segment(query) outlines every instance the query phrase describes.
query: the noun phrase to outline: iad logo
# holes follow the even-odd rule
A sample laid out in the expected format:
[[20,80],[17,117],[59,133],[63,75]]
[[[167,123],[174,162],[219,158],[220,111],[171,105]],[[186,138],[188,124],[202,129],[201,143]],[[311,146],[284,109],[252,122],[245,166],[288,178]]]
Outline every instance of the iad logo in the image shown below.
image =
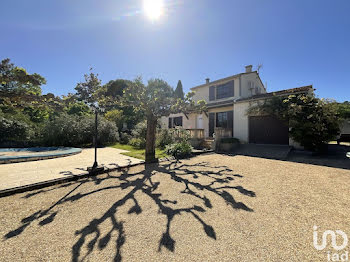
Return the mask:
[[[348,244],[348,238],[345,232],[344,232],[340,230],[335,230],[335,232],[331,230],[327,230],[323,232],[321,244],[318,244],[318,233],[317,231],[318,227],[314,225],[313,230],[314,228],[313,237],[313,243],[314,247],[318,250],[322,250],[326,248],[327,244],[327,237],[330,236],[331,242],[331,246],[337,251],[343,250]],[[348,261],[348,251],[342,254],[334,253],[332,253],[328,251],[327,254],[328,261]],[[337,244],[337,235],[342,237],[342,244],[340,245]]]

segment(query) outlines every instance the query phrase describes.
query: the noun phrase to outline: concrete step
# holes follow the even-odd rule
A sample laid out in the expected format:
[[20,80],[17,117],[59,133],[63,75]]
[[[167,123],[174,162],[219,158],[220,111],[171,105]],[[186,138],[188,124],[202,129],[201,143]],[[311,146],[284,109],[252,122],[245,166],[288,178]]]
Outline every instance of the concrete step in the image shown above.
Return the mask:
[[213,148],[213,144],[214,140],[212,139],[205,139],[203,143],[203,147],[209,149],[213,149],[212,146]]

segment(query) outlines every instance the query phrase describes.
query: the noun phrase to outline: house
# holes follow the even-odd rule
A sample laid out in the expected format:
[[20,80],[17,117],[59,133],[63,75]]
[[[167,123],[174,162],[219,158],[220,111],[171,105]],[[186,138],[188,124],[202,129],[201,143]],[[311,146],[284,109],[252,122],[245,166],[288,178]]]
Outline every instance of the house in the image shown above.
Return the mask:
[[200,133],[202,138],[213,138],[214,136],[227,137],[235,137],[246,143],[273,144],[283,144],[296,145],[293,141],[289,139],[288,132],[288,126],[272,116],[247,116],[247,110],[253,104],[274,95],[281,95],[285,96],[290,94],[309,93],[313,92],[312,86],[307,86],[274,92],[268,93],[257,71],[252,71],[252,65],[245,66],[245,72],[210,82],[208,78],[204,84],[191,88],[195,93],[193,98],[195,101],[204,100],[207,104],[208,112],[199,114],[195,113],[186,115],[182,113],[177,114],[173,114],[168,117],[162,117],[161,122],[162,128],[172,128],[179,126],[192,131],[201,131]]

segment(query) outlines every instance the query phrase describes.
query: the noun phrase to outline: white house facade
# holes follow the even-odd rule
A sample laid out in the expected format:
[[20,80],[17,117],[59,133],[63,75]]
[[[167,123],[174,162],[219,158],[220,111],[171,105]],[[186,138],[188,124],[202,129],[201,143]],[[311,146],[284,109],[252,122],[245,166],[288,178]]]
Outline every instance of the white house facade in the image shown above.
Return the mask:
[[252,71],[252,66],[250,65],[245,68],[245,72],[211,82],[208,78],[204,84],[191,88],[195,93],[193,99],[196,101],[202,100],[206,101],[208,110],[206,113],[198,114],[193,113],[186,115],[182,113],[176,114],[161,118],[161,127],[166,129],[178,126],[191,130],[202,130],[202,133],[205,138],[210,138],[217,135],[228,137],[234,137],[245,143],[276,144],[286,144],[295,145],[288,137],[288,127],[278,120],[270,116],[248,116],[247,111],[252,104],[260,100],[265,99],[274,95],[285,95],[301,93],[312,93],[312,86],[308,86],[279,91],[268,94],[263,84],[257,71]]

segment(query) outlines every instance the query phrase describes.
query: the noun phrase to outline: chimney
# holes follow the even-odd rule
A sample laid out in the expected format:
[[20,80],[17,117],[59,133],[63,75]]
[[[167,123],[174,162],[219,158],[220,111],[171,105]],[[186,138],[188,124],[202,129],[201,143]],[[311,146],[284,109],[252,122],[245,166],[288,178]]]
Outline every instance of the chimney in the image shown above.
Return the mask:
[[210,80],[209,78],[204,79],[206,80],[206,84],[209,84]]
[[248,65],[246,66],[245,67],[246,71],[245,72],[247,73],[252,72],[252,65]]

